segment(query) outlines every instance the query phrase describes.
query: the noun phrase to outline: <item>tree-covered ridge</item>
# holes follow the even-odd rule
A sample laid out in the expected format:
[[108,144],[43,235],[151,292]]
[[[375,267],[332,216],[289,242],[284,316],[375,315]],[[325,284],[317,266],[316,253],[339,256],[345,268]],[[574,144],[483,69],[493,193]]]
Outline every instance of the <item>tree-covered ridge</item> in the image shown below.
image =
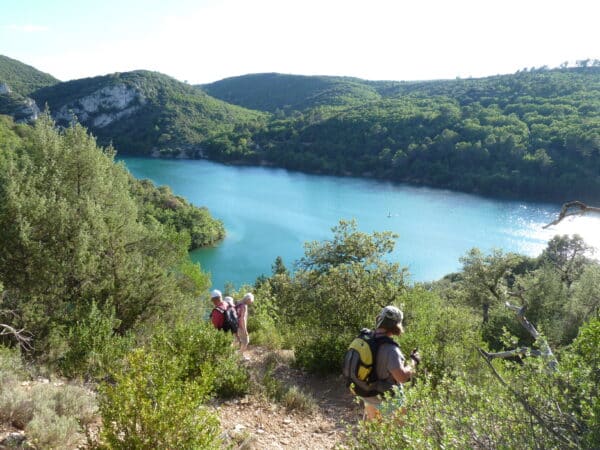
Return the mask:
[[[533,70],[484,78],[409,82],[361,80],[357,78],[271,74],[257,74],[231,78],[199,87],[190,86],[159,73],[138,71],[72,81],[40,89],[33,94],[39,106],[47,103],[59,123],[67,125],[72,119],[72,110],[103,144],[113,143],[120,153],[152,156],[202,158],[226,162],[272,165],[309,172],[373,177],[497,196],[564,201],[569,198],[594,199],[600,192],[600,66],[582,62],[578,67]],[[16,116],[20,100],[5,98],[6,111]]]
[[59,83],[60,81],[50,75],[40,71],[30,66],[0,54],[0,84],[5,84],[14,92],[22,96],[28,96],[34,91],[41,88]]
[[347,77],[287,75],[275,73],[267,74],[255,74],[229,78],[212,83],[198,86],[210,95],[230,103],[253,109],[275,113],[279,115],[289,113],[293,111],[301,111],[322,106],[342,106],[357,105],[381,98],[376,89],[363,80]]
[[278,165],[299,170],[376,177],[493,195],[554,199],[577,197],[589,199],[600,194],[600,67],[533,72],[475,80],[460,80],[405,84],[386,82],[386,98],[354,107],[313,109],[271,122],[266,131],[253,137],[264,153],[260,157]]
[[116,116],[107,124],[95,124],[90,118],[89,123],[79,118],[98,138],[101,143],[112,142],[119,151],[130,154],[159,154],[165,156],[184,154],[191,157],[201,156],[220,146],[224,139],[227,143],[227,149],[220,153],[225,153],[238,145],[242,136],[251,135],[255,128],[262,126],[266,118],[265,114],[231,105],[211,97],[198,89],[159,73],[146,71],[135,71],[71,81],[36,91],[32,97],[40,104],[48,104],[54,115],[61,110],[82,108],[82,99],[100,102],[106,97],[106,89],[117,86],[130,90],[137,96],[131,107],[135,107],[133,112],[122,117],[117,115],[121,110],[117,107],[106,108],[101,106],[93,111],[98,115],[103,114]]

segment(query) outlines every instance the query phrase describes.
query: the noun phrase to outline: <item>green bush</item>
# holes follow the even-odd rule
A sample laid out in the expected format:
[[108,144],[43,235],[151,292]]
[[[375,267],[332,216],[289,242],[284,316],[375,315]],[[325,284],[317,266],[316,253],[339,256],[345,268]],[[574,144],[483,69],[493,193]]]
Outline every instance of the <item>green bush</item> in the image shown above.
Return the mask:
[[303,391],[295,385],[288,388],[283,395],[281,402],[288,410],[292,410],[308,413],[314,412],[317,408],[316,400],[309,394]]
[[405,271],[399,264],[387,262],[383,257],[394,249],[394,236],[391,232],[374,233],[369,235],[359,231],[356,222],[341,220],[338,225],[332,228],[333,237],[323,242],[312,242],[305,244],[305,256],[295,263],[298,269],[293,278],[282,273],[276,274],[269,280],[276,292],[275,303],[279,312],[279,326],[292,338],[297,362],[301,367],[313,372],[323,373],[340,371],[344,353],[353,337],[365,326],[372,327],[374,319],[384,305],[397,303],[405,289]]
[[183,323],[178,325],[172,330],[164,330],[158,331],[151,345],[153,352],[162,355],[175,355],[181,371],[180,376],[182,380],[201,380],[206,385],[210,393],[214,393],[219,397],[225,398],[243,395],[248,392],[249,386],[248,382],[249,378],[248,372],[240,362],[240,355],[232,345],[233,338],[232,334],[216,330],[209,322],[200,321],[191,323]]
[[354,336],[350,335],[341,335],[320,333],[309,334],[305,331],[300,337],[296,344],[295,349],[296,364],[301,367],[313,373],[323,374],[337,372],[341,372],[342,364],[344,355],[348,347]]
[[191,380],[185,376],[189,373],[175,354],[164,354],[137,349],[128,355],[126,367],[119,373],[115,375],[115,385],[105,384],[100,389],[100,409],[103,421],[102,438],[109,448],[122,449],[164,448],[215,449],[220,448],[218,418],[201,405],[208,397],[214,375],[205,373],[198,380]]
[[113,308],[107,307],[102,310],[93,302],[86,316],[69,329],[67,340],[67,350],[58,362],[59,368],[67,376],[99,379],[106,376],[110,371],[123,357],[127,350],[131,345],[131,338],[119,336],[115,332],[119,322],[115,317]]
[[214,329],[209,322],[182,323],[171,328],[157,329],[147,348],[138,348],[128,355],[122,368],[113,375],[114,384],[104,384],[100,390],[99,403],[104,425],[103,438],[110,448],[220,448],[218,419],[203,405],[213,395],[228,397],[245,394],[248,389],[248,373],[239,362],[239,356],[232,344],[232,335]]
[[274,376],[275,367],[279,362],[279,358],[272,353],[265,361],[265,371],[260,381],[260,387],[263,393],[266,398],[277,402],[286,407],[286,409],[307,413],[311,413],[315,411],[317,407],[316,401],[310,394],[303,391],[295,385],[287,386],[281,381]]
[[94,421],[97,417],[97,408],[93,394],[87,390],[78,386],[46,382],[23,386],[18,383],[14,382],[0,393],[0,420],[4,423],[25,430],[28,438],[37,448],[73,448],[84,440],[84,427]]
[[29,395],[15,383],[10,383],[5,385],[0,393],[0,420],[2,423],[9,424],[22,430],[32,419],[34,415],[34,410],[35,406]]

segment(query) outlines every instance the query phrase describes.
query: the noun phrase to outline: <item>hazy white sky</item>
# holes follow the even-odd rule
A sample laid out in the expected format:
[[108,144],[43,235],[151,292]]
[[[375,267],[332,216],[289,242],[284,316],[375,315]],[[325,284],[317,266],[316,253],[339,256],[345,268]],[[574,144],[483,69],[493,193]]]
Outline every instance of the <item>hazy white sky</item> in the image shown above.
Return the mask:
[[16,59],[63,80],[73,79],[139,69],[155,70],[193,84],[210,82],[232,76],[265,72],[314,75],[343,75],[375,80],[409,80],[482,76],[514,72],[525,67],[556,66],[563,62],[591,58],[600,60],[600,4],[594,0],[200,0],[0,0],[0,54]]

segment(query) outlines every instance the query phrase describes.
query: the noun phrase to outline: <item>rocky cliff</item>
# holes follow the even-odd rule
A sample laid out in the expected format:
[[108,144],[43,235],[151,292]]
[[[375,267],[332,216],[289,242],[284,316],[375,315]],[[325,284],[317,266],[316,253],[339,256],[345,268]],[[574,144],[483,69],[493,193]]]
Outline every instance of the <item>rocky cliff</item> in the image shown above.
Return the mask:
[[25,97],[13,91],[7,83],[0,83],[0,114],[4,114],[12,116],[16,122],[33,122],[38,118],[40,111],[35,101],[29,97]]
[[146,103],[146,99],[144,95],[140,90],[133,86],[122,84],[106,86],[89,95],[85,96],[64,105],[54,114],[55,120],[60,123],[69,123],[75,116],[79,122],[95,128],[103,128],[120,119],[130,116],[138,110]]

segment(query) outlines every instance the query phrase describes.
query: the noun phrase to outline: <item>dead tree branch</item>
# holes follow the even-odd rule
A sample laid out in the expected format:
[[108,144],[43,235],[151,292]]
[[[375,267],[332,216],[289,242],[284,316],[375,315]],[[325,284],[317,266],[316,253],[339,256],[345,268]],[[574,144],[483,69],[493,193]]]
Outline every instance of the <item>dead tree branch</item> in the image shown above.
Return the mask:
[[572,201],[570,202],[564,203],[557,219],[543,227],[545,229],[549,227],[557,224],[567,217],[572,216],[579,215],[583,215],[589,212],[596,213],[600,214],[600,207],[595,207],[589,206],[579,201]]
[[[540,350],[534,350],[524,347],[508,351],[492,353],[485,352],[484,350],[480,350],[481,353],[485,355],[487,359],[500,358],[508,358],[516,356],[524,356],[528,355],[533,356],[542,356],[548,360],[548,366],[552,371],[556,371],[558,368],[558,363],[550,347],[547,343],[545,339],[541,338],[539,333],[532,324],[528,321],[524,315],[526,310],[526,306],[515,306],[506,301],[505,306],[511,310],[516,312],[516,316],[518,321],[539,345]],[[517,292],[509,294],[523,299],[523,291],[517,291]]]
[[29,351],[33,348],[32,345],[32,337],[23,329],[18,330],[8,324],[4,324],[0,323],[0,336],[6,336],[8,335],[13,337],[24,351]]

